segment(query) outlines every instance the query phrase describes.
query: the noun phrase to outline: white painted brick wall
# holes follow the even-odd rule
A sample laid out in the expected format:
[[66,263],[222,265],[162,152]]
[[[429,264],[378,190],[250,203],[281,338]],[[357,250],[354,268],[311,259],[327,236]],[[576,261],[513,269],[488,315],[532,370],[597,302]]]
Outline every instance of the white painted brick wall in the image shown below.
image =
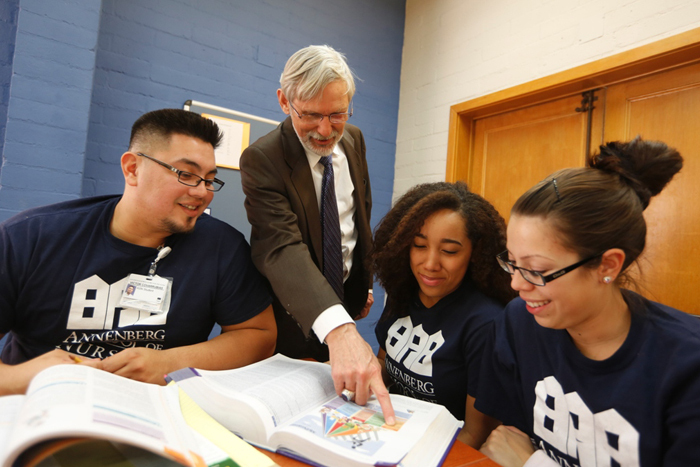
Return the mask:
[[450,106],[615,54],[683,32],[700,26],[700,0],[407,0],[393,196],[394,200],[414,184],[444,180],[445,173]]

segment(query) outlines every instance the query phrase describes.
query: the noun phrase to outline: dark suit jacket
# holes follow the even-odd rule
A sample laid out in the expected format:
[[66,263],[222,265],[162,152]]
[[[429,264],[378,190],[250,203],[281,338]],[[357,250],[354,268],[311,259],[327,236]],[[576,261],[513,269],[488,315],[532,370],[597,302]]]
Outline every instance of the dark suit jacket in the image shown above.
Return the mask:
[[[276,298],[274,305],[278,326],[278,352],[297,357],[327,358],[327,349],[310,330],[314,320],[331,305],[342,303],[322,274],[322,233],[320,215],[310,167],[303,147],[294,131],[291,120],[287,118],[277,128],[245,149],[240,160],[242,182],[248,219],[252,226],[251,239],[252,258],[259,271],[269,280]],[[371,247],[372,235],[370,226],[371,194],[363,135],[357,127],[346,124],[343,137],[340,143],[347,157],[352,181],[354,186],[355,227],[358,232],[358,240],[354,253],[352,271],[345,285],[345,306],[352,317],[357,316],[366,303],[368,290],[371,286],[371,276],[364,263]]]

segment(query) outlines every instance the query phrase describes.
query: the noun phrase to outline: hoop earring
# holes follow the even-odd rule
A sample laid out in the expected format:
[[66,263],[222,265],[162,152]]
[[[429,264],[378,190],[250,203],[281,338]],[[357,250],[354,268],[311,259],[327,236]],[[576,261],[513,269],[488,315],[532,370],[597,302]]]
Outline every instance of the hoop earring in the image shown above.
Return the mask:
[[611,283],[612,279],[610,276],[605,276],[603,279],[604,283],[607,284]]

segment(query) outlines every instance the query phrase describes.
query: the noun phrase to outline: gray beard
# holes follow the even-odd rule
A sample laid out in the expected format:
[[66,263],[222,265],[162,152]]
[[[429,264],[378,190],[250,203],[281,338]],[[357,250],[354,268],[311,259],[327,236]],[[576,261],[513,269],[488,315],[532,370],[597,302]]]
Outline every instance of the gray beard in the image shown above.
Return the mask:
[[296,133],[299,140],[305,149],[319,156],[324,157],[331,155],[334,151],[335,148],[342,138],[343,133],[338,133],[334,130],[331,136],[337,135],[336,145],[326,148],[317,148],[310,142],[310,138],[313,137],[317,139],[320,135],[315,132],[311,132],[307,133],[306,137],[302,139],[296,132],[296,129],[294,128],[295,133]]

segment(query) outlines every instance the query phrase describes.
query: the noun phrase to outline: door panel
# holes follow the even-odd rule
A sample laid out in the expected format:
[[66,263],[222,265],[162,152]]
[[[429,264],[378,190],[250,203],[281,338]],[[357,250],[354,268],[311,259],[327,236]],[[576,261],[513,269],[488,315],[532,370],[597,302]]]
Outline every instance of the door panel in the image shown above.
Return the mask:
[[645,213],[647,224],[647,242],[645,251],[640,259],[640,270],[635,270],[635,276],[640,284],[640,291],[649,298],[693,314],[700,314],[700,302],[696,296],[700,286],[700,273],[696,270],[700,259],[700,141],[700,63],[638,79],[609,87],[607,94],[604,134],[607,141],[617,140],[626,141],[639,135],[648,140],[660,140],[677,149],[684,158],[684,168],[657,197],[653,198]]
[[[587,113],[575,111],[581,104],[581,94],[554,101],[477,120],[474,126],[474,148],[467,182],[471,190],[478,193],[491,202],[507,221],[514,202],[528,189],[551,173],[564,167],[584,166],[586,154],[587,124]],[[595,140],[599,140],[602,128],[602,105],[597,103],[594,113]]]

